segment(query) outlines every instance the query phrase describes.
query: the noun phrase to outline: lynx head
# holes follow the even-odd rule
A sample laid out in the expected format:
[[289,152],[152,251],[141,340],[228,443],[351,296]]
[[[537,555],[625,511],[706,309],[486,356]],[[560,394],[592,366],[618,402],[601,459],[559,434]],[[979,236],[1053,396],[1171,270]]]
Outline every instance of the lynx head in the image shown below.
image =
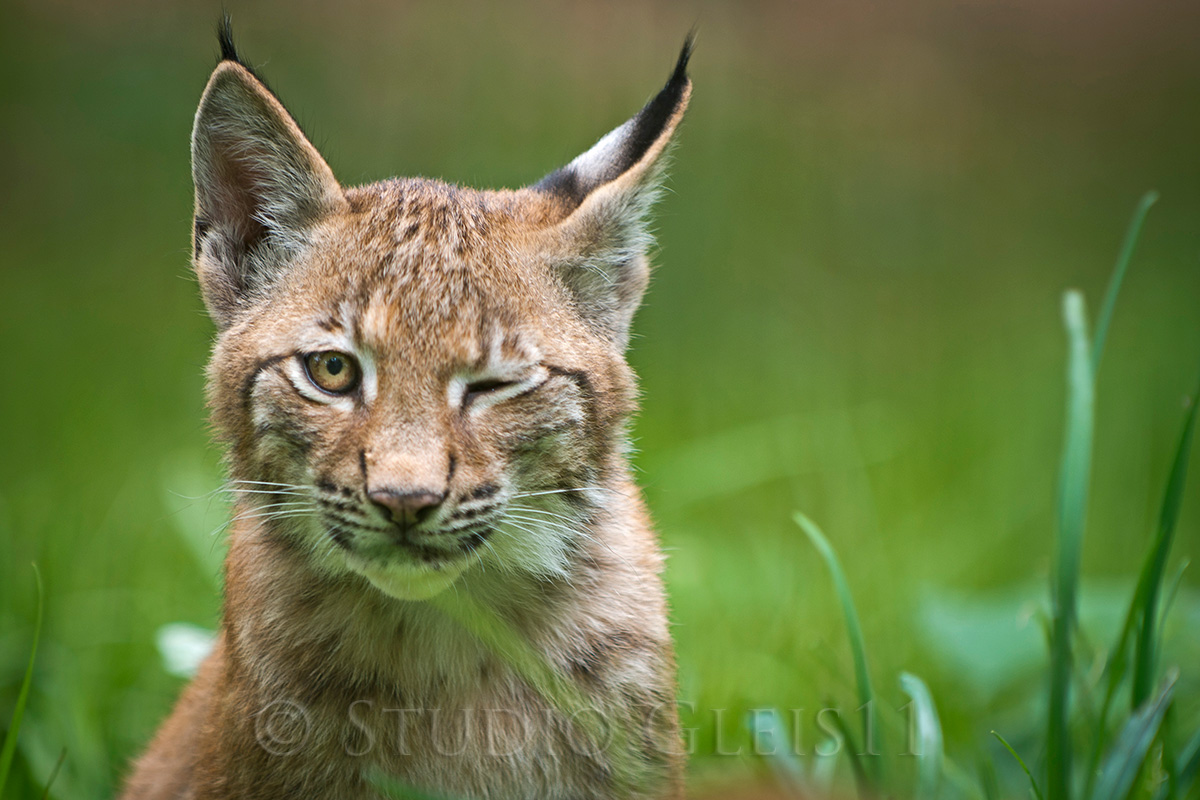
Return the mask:
[[238,58],[226,26],[221,34],[222,56],[202,96],[191,141],[195,193],[194,264],[205,301],[219,331],[208,373],[216,429],[229,446],[232,484],[242,516],[263,518],[247,535],[268,535],[307,549],[319,570],[358,573],[401,600],[431,597],[481,561],[489,574],[565,575],[582,521],[601,511],[604,491],[624,478],[625,425],[634,407],[634,379],[624,359],[631,321],[648,279],[646,214],[660,186],[663,157],[690,97],[687,43],[667,84],[641,111],[578,158],[530,187],[514,191],[477,191],[430,180],[402,179],[345,188],[279,101]]

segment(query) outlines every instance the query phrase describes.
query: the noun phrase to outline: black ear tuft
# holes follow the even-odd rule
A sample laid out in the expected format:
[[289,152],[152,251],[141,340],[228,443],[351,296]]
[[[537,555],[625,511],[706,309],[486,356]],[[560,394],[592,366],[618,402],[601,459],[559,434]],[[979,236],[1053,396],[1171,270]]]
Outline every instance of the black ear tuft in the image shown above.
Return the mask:
[[218,23],[217,34],[220,50],[220,63],[229,61],[237,64],[249,72],[276,100],[280,100],[277,94],[260,74],[243,60],[235,45],[231,16],[228,12],[224,12]]
[[688,77],[687,70],[695,45],[697,33],[697,29],[693,28],[686,36],[675,68],[671,80],[673,82],[684,82]]
[[559,198],[569,208],[577,207],[595,189],[620,177],[641,161],[654,144],[660,140],[677,118],[686,102],[691,82],[686,70],[694,48],[695,34],[693,30],[687,36],[668,82],[634,117],[604,138],[590,151],[566,166],[546,176],[533,188]]
[[658,139],[670,118],[674,115],[690,82],[687,71],[694,44],[695,32],[691,31],[686,38],[672,74],[664,88],[650,101],[634,119],[634,128],[626,144],[624,159],[611,167],[611,174],[603,182],[613,179],[637,163],[653,143]]
[[244,66],[235,46],[232,28],[232,23],[230,15],[226,12],[222,16],[218,24],[217,33],[221,56],[222,61],[232,61]]

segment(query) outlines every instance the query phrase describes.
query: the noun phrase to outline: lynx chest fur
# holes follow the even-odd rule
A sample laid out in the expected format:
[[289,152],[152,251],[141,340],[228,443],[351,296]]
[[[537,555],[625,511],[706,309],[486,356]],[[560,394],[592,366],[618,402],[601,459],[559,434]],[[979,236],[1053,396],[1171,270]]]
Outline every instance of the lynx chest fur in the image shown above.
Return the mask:
[[638,113],[578,158],[528,189],[480,192],[430,180],[400,179],[345,189],[275,96],[238,58],[226,24],[221,33],[222,55],[199,104],[192,140],[195,192],[194,267],[218,333],[207,375],[213,420],[226,449],[234,506],[222,623],[217,645],[127,780],[125,798],[363,798],[384,796],[387,785],[458,798],[558,798],[659,797],[678,793],[683,760],[675,707],[675,670],[661,579],[661,555],[627,464],[627,425],[635,405],[635,384],[624,357],[632,319],[648,278],[646,216],[660,186],[663,155],[688,103],[687,45],[666,87]]

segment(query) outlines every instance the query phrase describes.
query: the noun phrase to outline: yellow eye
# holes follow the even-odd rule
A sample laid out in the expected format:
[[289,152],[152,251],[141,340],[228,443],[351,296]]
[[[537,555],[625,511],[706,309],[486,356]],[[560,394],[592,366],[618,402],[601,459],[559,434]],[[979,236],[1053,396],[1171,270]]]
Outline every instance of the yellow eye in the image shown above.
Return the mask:
[[324,351],[305,355],[304,361],[308,376],[317,387],[332,394],[346,394],[354,390],[358,385],[361,373],[358,363],[353,356],[337,351]]

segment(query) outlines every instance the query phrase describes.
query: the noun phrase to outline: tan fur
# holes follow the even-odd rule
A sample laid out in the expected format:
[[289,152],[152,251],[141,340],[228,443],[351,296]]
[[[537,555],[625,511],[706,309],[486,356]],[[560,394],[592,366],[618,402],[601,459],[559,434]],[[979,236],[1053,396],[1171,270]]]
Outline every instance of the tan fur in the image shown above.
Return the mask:
[[[540,186],[516,191],[475,191],[415,178],[344,189],[278,101],[233,57],[218,65],[202,98],[192,145],[197,192],[196,269],[219,332],[209,369],[209,398],[216,430],[228,447],[234,508],[220,641],[126,782],[124,798],[376,798],[367,776],[377,769],[406,785],[452,797],[537,798],[659,797],[679,792],[683,759],[675,707],[675,668],[660,573],[663,560],[626,461],[626,426],[635,406],[635,383],[622,353],[647,274],[645,217],[658,183],[662,154],[687,105],[686,51],[671,85],[669,114],[642,112],[653,134],[648,142],[607,145],[575,162],[582,195]],[[431,600],[394,600],[365,577],[364,566],[402,563],[434,571],[470,564],[449,589]],[[329,350],[351,353],[363,363],[363,384],[353,397],[325,397],[306,380],[302,355]],[[430,492],[445,496],[429,521],[401,536],[366,493],[377,490]],[[515,387],[467,402],[465,385],[488,377],[516,380]],[[487,630],[473,629],[454,609],[482,608]],[[532,671],[520,665],[523,648],[534,654]],[[507,653],[488,631],[517,643]],[[563,707],[565,697],[584,700],[585,709]]]

